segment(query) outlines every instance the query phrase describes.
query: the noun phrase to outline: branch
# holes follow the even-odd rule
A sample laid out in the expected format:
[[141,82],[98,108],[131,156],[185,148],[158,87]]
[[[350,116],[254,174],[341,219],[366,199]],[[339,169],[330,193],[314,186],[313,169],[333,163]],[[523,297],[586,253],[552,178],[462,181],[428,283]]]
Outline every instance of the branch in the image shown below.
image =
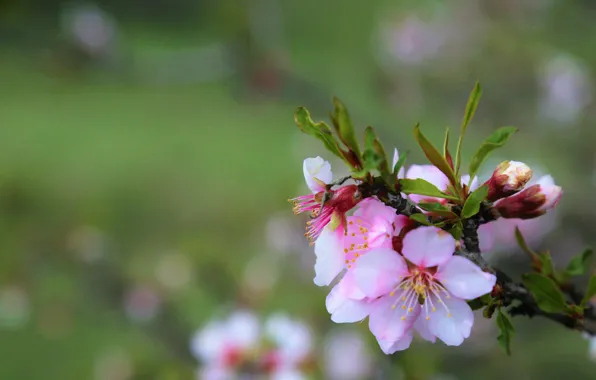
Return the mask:
[[[479,222],[478,217],[464,220],[464,250],[459,250],[455,253],[472,261],[484,270],[495,274],[497,278],[497,285],[500,289],[500,297],[505,307],[513,305],[509,310],[510,316],[522,315],[531,318],[535,316],[540,316],[551,320],[571,329],[577,330],[596,337],[596,317],[592,308],[586,309],[583,318],[576,318],[566,314],[560,313],[549,313],[545,312],[539,308],[534,298],[524,285],[513,281],[510,277],[500,270],[492,268],[481,255],[479,247],[479,242],[477,230]],[[579,297],[577,293],[574,298]]]
[[[541,310],[532,295],[523,284],[515,282],[505,273],[491,266],[481,254],[478,233],[478,229],[480,225],[496,220],[498,217],[488,205],[483,205],[479,213],[471,218],[463,220],[463,247],[457,250],[456,254],[466,258],[478,265],[482,270],[496,275],[497,281],[498,296],[502,302],[502,306],[507,307],[511,306],[509,312],[512,316],[521,315],[531,318],[539,316],[560,324],[568,328],[586,333],[592,336],[596,336],[596,313],[593,307],[588,307],[584,312],[584,317],[575,317],[561,313],[548,313]],[[388,190],[383,183],[376,182],[372,184],[363,183],[358,186],[364,197],[375,196],[385,204],[395,209],[397,214],[408,216],[422,212],[418,207],[399,193]],[[583,296],[572,287],[566,291],[576,305]]]

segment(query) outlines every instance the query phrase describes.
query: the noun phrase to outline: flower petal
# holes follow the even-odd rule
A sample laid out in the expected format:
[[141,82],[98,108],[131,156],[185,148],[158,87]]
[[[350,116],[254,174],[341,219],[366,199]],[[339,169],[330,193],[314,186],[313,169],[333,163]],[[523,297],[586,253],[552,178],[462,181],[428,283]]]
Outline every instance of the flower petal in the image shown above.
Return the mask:
[[392,354],[398,351],[403,351],[409,347],[413,339],[413,334],[412,330],[408,330],[400,340],[396,341],[390,341],[378,339],[377,340],[382,350],[386,354]]
[[327,184],[332,182],[332,172],[330,163],[319,157],[308,158],[303,161],[303,171],[306,183],[313,193],[317,193],[321,191],[325,191],[325,186],[321,183]]
[[425,320],[424,316],[419,316],[421,317],[418,317],[413,327],[424,340],[434,343],[436,342],[436,337],[429,331],[426,319]]
[[434,278],[440,281],[447,289],[450,293],[456,297],[468,300],[474,299],[490,292],[491,292],[496,282],[496,277],[483,271],[475,264],[466,258],[458,256],[452,256],[447,262],[439,266]]
[[413,263],[421,267],[433,267],[444,263],[454,254],[456,242],[453,237],[448,233],[436,227],[420,227],[404,235],[402,252],[407,259]]
[[447,346],[457,346],[461,344],[465,338],[469,337],[472,326],[474,322],[474,315],[468,304],[463,300],[453,297],[447,298],[443,296],[443,305],[434,295],[431,300],[436,307],[436,312],[430,313],[429,318],[426,322],[430,332],[444,342]]
[[420,178],[425,180],[431,183],[441,190],[446,190],[449,184],[448,178],[436,167],[432,165],[411,165],[408,170],[406,174],[406,178],[413,179]]
[[326,286],[330,284],[344,268],[344,261],[343,244],[342,240],[343,234],[342,229],[331,230],[330,228],[324,228],[321,234],[316,240],[314,249],[316,257],[315,270],[316,275],[314,279],[314,283],[319,286]]
[[354,300],[349,298],[343,293],[339,284],[338,284],[330,292],[326,299],[326,307],[331,316],[332,321],[338,323],[351,323],[361,321],[368,315],[371,308],[371,304],[364,300]]
[[358,260],[355,268],[351,270],[357,287],[367,296],[371,298],[375,298],[386,294],[392,291],[397,286],[400,281],[400,276],[406,276],[408,273],[407,265],[404,259],[396,252],[388,248],[378,248],[372,250],[363,256]]
[[396,303],[402,295],[403,292],[394,295],[393,297],[387,296],[380,298],[372,303],[369,316],[369,327],[371,331],[378,339],[395,342],[403,337],[406,332],[411,328],[420,313],[420,305],[416,302],[412,305],[413,307],[411,312],[404,310]]

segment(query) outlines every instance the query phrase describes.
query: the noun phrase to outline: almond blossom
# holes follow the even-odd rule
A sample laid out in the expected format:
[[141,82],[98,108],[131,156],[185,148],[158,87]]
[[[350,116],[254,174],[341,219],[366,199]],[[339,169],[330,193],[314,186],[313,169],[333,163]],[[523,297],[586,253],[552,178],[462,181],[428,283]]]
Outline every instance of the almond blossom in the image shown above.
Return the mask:
[[[394,209],[373,198],[369,198],[362,202],[352,216],[347,217],[347,229],[334,240],[325,241],[320,238],[315,247],[315,253],[321,254],[320,250],[327,250],[326,254],[332,252],[335,257],[340,256],[336,266],[327,268],[328,272],[316,273],[323,275],[331,282],[341,271],[345,271],[344,275],[341,280],[331,291],[327,298],[326,304],[333,321],[338,323],[347,322],[354,322],[367,317],[369,301],[365,299],[365,294],[355,285],[353,271],[358,265],[358,260],[374,248],[392,248],[395,234],[399,232],[407,222],[407,218],[402,215],[396,215]],[[319,242],[324,242],[326,246]],[[322,269],[319,265],[318,269]]]
[[537,184],[531,186],[516,194],[506,198],[502,199],[495,203],[495,208],[502,217],[508,218],[531,219],[543,215],[550,209],[554,208],[558,203],[562,195],[562,188],[555,185],[553,178],[549,174],[540,178]]
[[309,239],[314,240],[318,237],[328,225],[332,231],[345,224],[345,214],[360,202],[361,197],[356,185],[350,185],[344,186],[336,190],[327,189],[327,187],[332,181],[332,173],[330,163],[319,157],[305,159],[303,163],[303,170],[306,183],[313,193],[290,199],[294,204],[294,213],[298,214],[306,212],[310,213],[313,219],[307,223],[307,231],[305,234]]
[[245,310],[235,312],[228,318],[224,320],[215,320],[210,322],[202,329],[196,333],[191,342],[191,351],[204,364],[199,377],[205,380],[224,380],[232,378],[237,369],[248,359],[252,351],[258,346],[260,337],[260,326],[257,317],[250,312]]
[[469,335],[474,320],[474,316],[471,309],[465,301],[477,298],[491,291],[496,281],[496,276],[484,272],[472,262],[462,257],[454,256],[456,243],[451,235],[435,227],[420,227],[406,234],[403,243],[402,256],[392,249],[382,248],[373,250],[359,260],[358,265],[354,270],[355,283],[369,299],[374,300],[369,307],[369,328],[376,337],[383,351],[388,354],[408,348],[410,344],[415,330],[426,340],[433,342],[438,338],[448,345],[460,345]]

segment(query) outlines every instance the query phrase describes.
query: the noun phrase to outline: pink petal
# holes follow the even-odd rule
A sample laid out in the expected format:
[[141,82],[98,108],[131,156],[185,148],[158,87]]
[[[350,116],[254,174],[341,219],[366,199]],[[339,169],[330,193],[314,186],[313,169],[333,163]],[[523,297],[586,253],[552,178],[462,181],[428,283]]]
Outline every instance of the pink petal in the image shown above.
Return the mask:
[[398,351],[403,351],[409,347],[413,339],[413,334],[412,330],[408,330],[400,340],[396,341],[392,341],[377,339],[379,345],[384,353],[389,355],[394,353]]
[[484,272],[475,264],[469,260],[459,256],[453,256],[445,263],[439,266],[434,278],[440,281],[453,296],[468,300],[474,299],[490,292],[491,292],[496,282],[496,278],[494,275]]
[[364,299],[366,295],[357,285],[353,271],[346,271],[344,275],[338,284],[340,290],[343,295],[351,299],[355,300],[359,300]]
[[408,170],[406,174],[406,178],[413,179],[420,178],[425,180],[433,184],[441,190],[446,190],[449,184],[448,178],[436,167],[432,165],[411,165]]
[[420,227],[407,233],[403,241],[403,247],[402,252],[406,258],[413,263],[421,267],[433,267],[444,263],[454,254],[456,242],[453,237],[448,233],[436,227]]
[[368,315],[371,308],[371,304],[363,300],[354,300],[349,298],[342,292],[339,283],[330,292],[326,299],[326,307],[331,316],[332,321],[339,323],[351,323],[361,321]]
[[342,229],[331,230],[330,228],[324,228],[321,234],[316,240],[314,249],[316,256],[315,271],[316,275],[314,279],[314,283],[319,286],[326,286],[330,284],[344,268],[344,256],[342,239],[343,235]]
[[[442,297],[444,304],[441,304],[439,300],[433,295],[431,300],[436,307],[436,312],[430,312],[428,321],[425,319],[429,332],[436,336],[447,345],[452,346],[457,346],[461,344],[465,338],[469,337],[474,320],[474,315],[468,304],[463,300],[453,297],[448,298]],[[420,318],[425,318],[426,315],[423,313]]]
[[[482,253],[490,252],[493,250],[495,243],[495,234],[493,230],[494,225],[493,227],[492,223],[488,223],[480,226],[478,230],[480,249]],[[505,220],[507,219],[502,219]]]
[[356,285],[367,297],[374,298],[384,295],[392,291],[401,281],[400,276],[405,277],[408,273],[407,265],[404,259],[396,252],[388,248],[378,248],[370,251],[359,259],[356,266],[352,271]]
[[413,327],[424,340],[434,343],[436,342],[436,337],[429,331],[428,326],[426,322],[427,322],[424,315],[420,315],[417,319]]
[[330,163],[319,157],[314,158],[308,158],[303,161],[303,171],[306,183],[313,193],[317,193],[321,191],[325,191],[325,187],[324,184],[332,183],[332,173]]
[[372,303],[369,316],[369,327],[371,331],[378,339],[395,342],[402,338],[407,331],[411,328],[420,312],[420,305],[416,302],[413,306],[413,312],[408,312],[400,307],[392,308],[396,301],[401,297],[401,293],[396,293],[393,297],[387,296],[380,298]]

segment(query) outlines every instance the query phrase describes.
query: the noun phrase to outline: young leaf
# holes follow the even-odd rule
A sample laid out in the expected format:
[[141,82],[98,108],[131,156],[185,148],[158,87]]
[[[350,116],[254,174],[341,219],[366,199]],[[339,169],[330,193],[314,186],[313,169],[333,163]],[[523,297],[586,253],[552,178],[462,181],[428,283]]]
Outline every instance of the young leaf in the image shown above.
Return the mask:
[[410,214],[409,218],[419,223],[427,226],[431,226],[433,224],[427,220],[429,219],[424,214],[420,213],[416,213],[411,215]]
[[546,312],[552,313],[563,312],[567,310],[568,306],[562,292],[552,279],[538,273],[528,273],[521,276],[524,284],[534,297],[540,309]]
[[488,185],[483,185],[471,193],[466,200],[462,209],[462,213],[461,214],[462,218],[469,218],[478,213],[480,209],[481,204],[486,198],[488,194]]
[[[482,89],[479,83],[477,81],[470,95],[466,107],[465,113],[463,118],[456,152],[455,173],[459,173],[459,170],[461,162],[461,148],[463,140],[463,137],[466,131],[468,125],[474,115],[480,100],[482,93]],[[470,174],[471,178],[473,178],[472,174]]]
[[399,171],[403,166],[406,160],[408,155],[409,155],[409,151],[405,151],[400,154],[398,159],[395,164],[393,168],[393,172],[396,176],[399,172]]
[[433,197],[449,199],[453,200],[457,200],[458,198],[448,194],[441,192],[436,186],[429,182],[420,178],[415,179],[400,179],[399,182],[401,191],[406,194],[413,194],[424,195]]
[[303,107],[298,107],[295,112],[294,116],[295,122],[301,131],[317,138],[322,141],[327,149],[337,156],[347,161],[340,148],[328,125],[323,122],[316,123],[312,120],[309,112]]
[[588,268],[590,260],[593,255],[593,249],[585,249],[581,254],[574,257],[572,259],[569,263],[565,271],[566,274],[570,276],[578,276],[584,274]]
[[377,170],[382,173],[383,169],[387,169],[387,162],[384,150],[378,141],[377,136],[373,128],[369,126],[365,131],[365,149],[363,154],[364,164],[365,169],[369,171]]
[[537,257],[537,253],[530,248],[527,244],[521,232],[517,226],[516,225],[515,232],[515,237],[518,244],[521,249],[525,252],[532,257],[532,258]]
[[448,231],[454,238],[454,239],[458,241],[461,240],[463,233],[463,226],[461,223],[461,221],[458,221],[453,227],[448,230]]
[[492,151],[500,147],[504,146],[513,133],[517,132],[517,128],[513,127],[501,127],[495,131],[485,140],[472,158],[469,169],[470,178],[474,178],[476,175],[481,165]]
[[596,275],[592,275],[590,278],[584,297],[581,302],[581,307],[585,307],[587,303],[589,303],[591,299],[595,294],[596,296]]
[[455,175],[451,167],[448,163],[446,159],[428,139],[424,136],[420,130],[419,125],[416,125],[414,129],[414,134],[415,138],[421,147],[426,156],[430,162],[445,174],[452,184],[459,183],[456,179]]
[[541,273],[546,276],[551,276],[555,275],[555,271],[550,252],[542,252],[544,253],[539,253],[537,254],[540,260],[541,266]]
[[496,320],[497,326],[500,330],[500,334],[497,338],[498,342],[508,355],[511,355],[510,346],[511,341],[515,331],[514,327],[511,321],[507,315],[503,313],[500,308]]
[[448,208],[445,206],[439,203],[431,203],[421,202],[417,204],[417,206],[422,209],[444,217],[451,218],[457,218],[457,215]]
[[361,154],[358,141],[354,132],[354,128],[346,108],[342,102],[338,98],[334,97],[333,101],[334,107],[334,113],[331,118],[338,135],[347,148],[354,152],[357,157],[361,157]]

